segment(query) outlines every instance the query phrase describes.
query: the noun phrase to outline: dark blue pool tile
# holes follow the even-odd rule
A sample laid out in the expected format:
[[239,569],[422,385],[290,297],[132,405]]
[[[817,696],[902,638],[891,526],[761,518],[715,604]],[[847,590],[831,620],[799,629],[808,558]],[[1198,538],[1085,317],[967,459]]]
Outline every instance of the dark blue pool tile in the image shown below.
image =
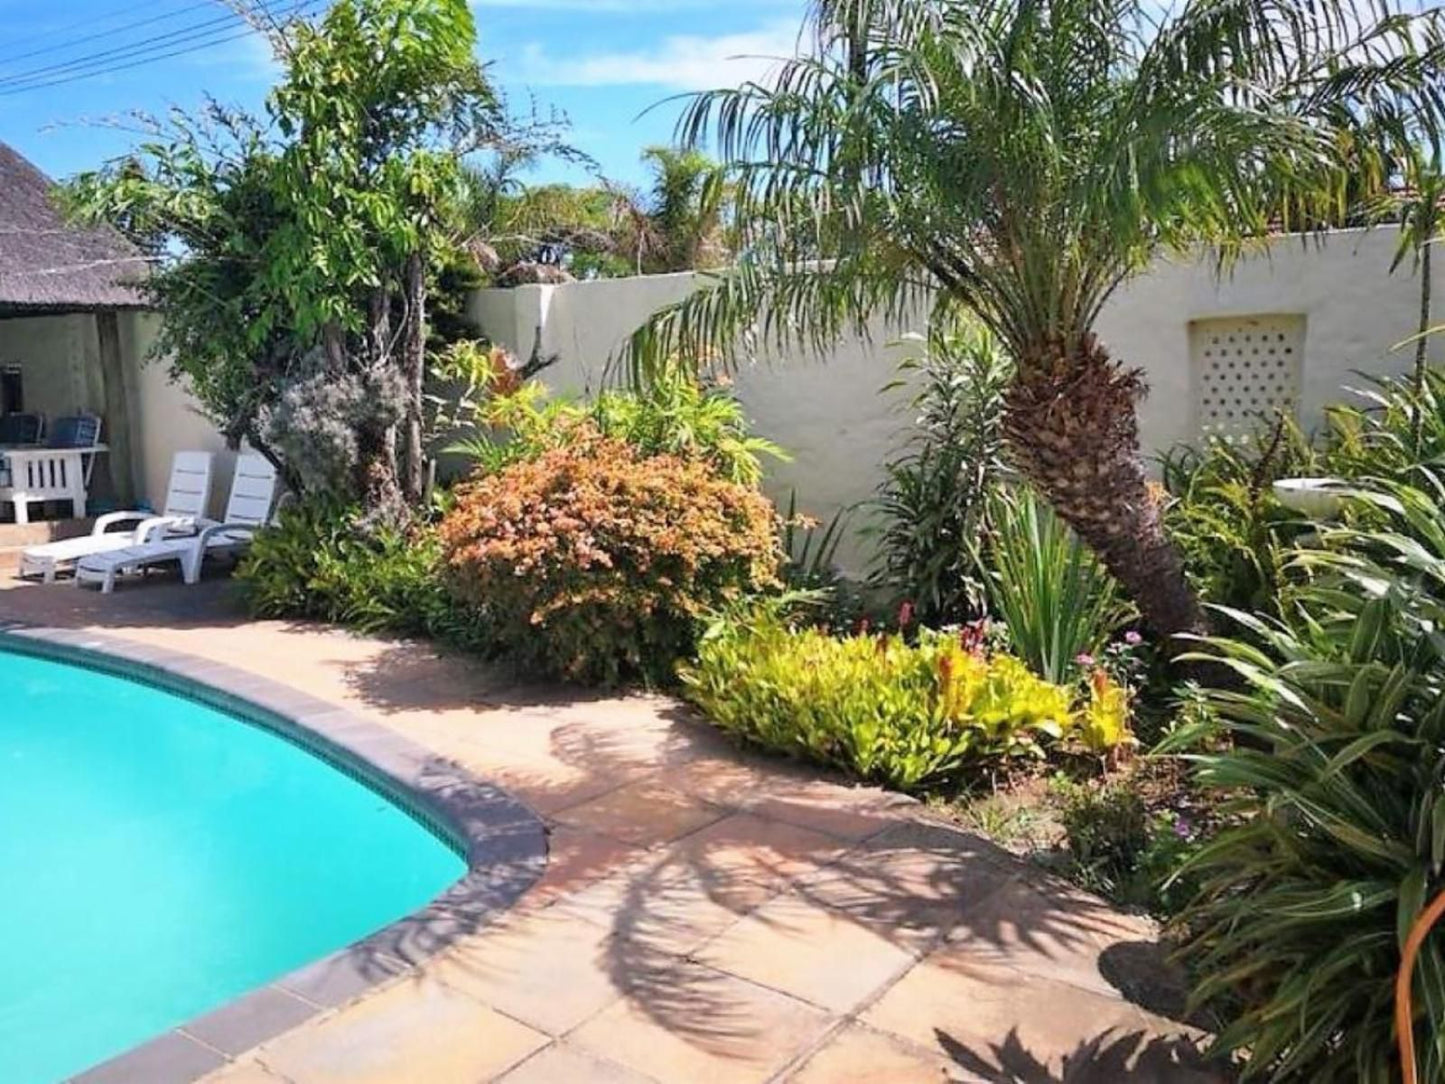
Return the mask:
[[263,987],[210,1013],[189,1022],[182,1029],[184,1033],[228,1055],[240,1054],[300,1024],[322,1010],[318,1005],[275,987]]
[[101,1064],[73,1078],[71,1084],[188,1084],[221,1067],[227,1061],[221,1054],[178,1032],[172,1031]]

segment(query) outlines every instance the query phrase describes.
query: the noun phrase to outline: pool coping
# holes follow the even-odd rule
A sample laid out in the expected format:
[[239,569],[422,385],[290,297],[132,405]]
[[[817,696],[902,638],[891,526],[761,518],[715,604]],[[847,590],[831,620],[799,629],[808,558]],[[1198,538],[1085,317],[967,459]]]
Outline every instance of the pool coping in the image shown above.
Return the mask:
[[547,838],[542,819],[512,795],[396,732],[328,702],[241,669],[178,652],[92,632],[0,621],[0,649],[85,667],[137,681],[201,702],[295,743],[395,802],[455,849],[466,861],[467,873],[420,910],[211,1011],[168,1030],[69,1079],[77,1084],[189,1084],[255,1047],[402,974],[486,924],[515,903],[539,879],[547,862]]

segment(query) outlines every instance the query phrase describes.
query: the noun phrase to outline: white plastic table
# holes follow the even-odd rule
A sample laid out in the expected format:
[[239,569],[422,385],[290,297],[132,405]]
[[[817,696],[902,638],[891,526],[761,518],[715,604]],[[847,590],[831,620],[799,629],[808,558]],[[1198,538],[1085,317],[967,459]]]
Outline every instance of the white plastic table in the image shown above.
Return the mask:
[[108,452],[108,445],[98,444],[89,447],[72,449],[29,446],[0,446],[0,461],[4,462],[0,474],[0,503],[13,503],[16,524],[29,524],[29,504],[50,501],[68,501],[72,503],[73,518],[85,518],[86,512],[88,469],[87,457]]

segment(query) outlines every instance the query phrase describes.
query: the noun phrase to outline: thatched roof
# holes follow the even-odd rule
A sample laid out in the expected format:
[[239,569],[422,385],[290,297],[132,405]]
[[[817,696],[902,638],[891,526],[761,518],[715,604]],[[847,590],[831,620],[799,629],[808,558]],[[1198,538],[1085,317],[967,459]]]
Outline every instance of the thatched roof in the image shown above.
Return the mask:
[[54,184],[39,170],[7,145],[0,141],[0,310],[75,311],[144,307],[144,301],[132,284],[145,273],[146,263],[138,251],[116,232],[104,227],[80,227],[67,223],[51,199]]

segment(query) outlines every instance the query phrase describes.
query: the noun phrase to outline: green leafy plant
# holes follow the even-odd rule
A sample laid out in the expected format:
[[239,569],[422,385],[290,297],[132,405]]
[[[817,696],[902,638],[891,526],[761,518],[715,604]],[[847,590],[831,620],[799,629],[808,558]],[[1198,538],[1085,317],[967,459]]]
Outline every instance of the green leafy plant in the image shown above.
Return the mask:
[[774,443],[751,433],[740,403],[724,386],[707,386],[680,368],[674,368],[670,375],[653,382],[644,392],[606,391],[599,395],[587,415],[603,435],[624,441],[645,455],[666,454],[700,458],[711,464],[724,478],[751,487],[761,482],[763,458],[786,460],[786,453]]
[[1041,680],[1016,658],[970,650],[957,636],[923,631],[914,644],[897,635],[836,637],[811,627],[792,627],[776,603],[735,610],[718,618],[701,640],[695,661],[680,669],[686,695],[726,731],[767,749],[836,766],[861,777],[909,791],[957,780],[970,769],[1016,758],[1036,758],[1056,742],[1081,736],[1072,690]]
[[785,460],[788,455],[772,442],[751,433],[740,403],[723,387],[707,386],[679,370],[641,392],[604,390],[591,405],[550,397],[545,387],[533,380],[518,388],[497,387],[482,374],[465,385],[478,390],[464,400],[470,405],[452,417],[452,428],[474,428],[476,432],[453,443],[447,450],[470,458],[482,473],[492,473],[509,465],[599,434],[625,442],[643,456],[667,454],[702,460],[727,479],[750,487],[761,481],[763,458]]
[[1292,544],[1313,526],[1281,503],[1273,493],[1273,482],[1286,477],[1315,476],[1321,468],[1320,455],[1292,418],[1278,414],[1268,431],[1244,442],[1212,438],[1198,448],[1177,448],[1162,458],[1162,480],[1169,497],[1165,510],[1166,526],[1184,558],[1188,574],[1203,596],[1215,604],[1280,615],[1289,578],[1287,570]]
[[474,650],[485,650],[490,642],[486,629],[453,604],[441,581],[441,548],[433,527],[362,529],[362,510],[316,499],[283,507],[276,525],[259,532],[234,576],[249,610],[257,617],[319,620],[346,625],[368,633],[384,632],[431,636]]
[[1186,816],[1172,810],[1151,811],[1137,779],[1129,777],[1081,782],[1061,776],[1051,782],[1050,789],[1065,836],[1070,866],[1064,871],[1078,884],[1122,905],[1146,908],[1155,914],[1170,915],[1178,911],[1198,887],[1191,878],[1178,876],[1182,866],[1202,845],[1204,837]]
[[1064,684],[1074,679],[1080,669],[1080,658],[1097,652],[1126,614],[1112,577],[1067,526],[1036,496],[1026,489],[994,495],[989,504],[991,532],[979,561],[986,576],[991,611],[1006,627],[1011,648],[1046,680]]
[[645,454],[628,444],[593,433],[460,487],[440,529],[447,584],[456,603],[490,628],[499,648],[529,671],[584,682],[614,683],[638,676],[662,683],[672,680],[674,663],[691,652],[702,615],[744,594],[774,589],[781,558],[776,511],[757,490],[723,479],[704,460]]
[[825,524],[797,510],[797,492],[792,491],[783,521],[781,543],[785,559],[782,577],[788,591],[799,597],[808,597],[806,612],[815,624],[824,629],[849,629],[858,623],[866,609],[863,593],[837,566],[837,553],[850,518],[851,509],[839,509]]
[[1445,369],[1428,365],[1409,377],[1362,378],[1363,387],[1351,389],[1361,403],[1336,405],[1327,410],[1327,431],[1321,458],[1330,475],[1355,479],[1374,478],[1408,482],[1417,465],[1437,467],[1445,463]]
[[172,366],[223,432],[251,443],[281,465],[291,488],[362,504],[380,521],[399,522],[421,509],[426,474],[422,396],[426,365],[427,304],[439,268],[455,250],[448,211],[461,184],[459,155],[532,142],[527,126],[512,123],[477,57],[474,18],[466,0],[338,0],[314,18],[242,0],[233,5],[267,40],[281,73],[260,119],[210,101],[197,117],[173,109],[164,123],[141,117],[150,139],[98,171],[80,175],[69,191],[76,212],[126,228],[159,259],[140,287],[163,318],[152,355]]
[[909,602],[919,623],[933,627],[975,619],[984,608],[984,586],[973,557],[977,538],[984,528],[988,498],[999,486],[1005,473],[1002,423],[1003,399],[1013,369],[994,338],[985,331],[944,324],[932,329],[922,352],[899,366],[903,377],[888,388],[921,384],[909,403],[916,416],[904,451],[885,465],[886,478],[874,503],[878,557],[871,579],[872,587],[886,594],[893,608]]
[[[1234,1017],[1217,1038],[1221,1049],[1249,1053],[1248,1078],[1379,1084],[1400,1079],[1392,1022],[1393,989],[1401,942],[1427,902],[1445,889],[1445,646],[1438,632],[1445,614],[1445,487],[1433,472],[1421,469],[1418,486],[1384,482],[1357,495],[1385,523],[1378,528],[1332,527],[1295,556],[1314,576],[1299,590],[1289,622],[1230,611],[1246,638],[1209,640],[1201,653],[1230,667],[1243,684],[1209,690],[1211,712],[1234,742],[1191,755],[1198,785],[1221,794],[1233,821],[1184,867],[1203,887],[1180,919],[1185,958],[1199,977],[1197,997],[1221,999]],[[1422,1081],[1440,1079],[1445,1065],[1445,946],[1438,936],[1426,940],[1413,978],[1415,1035]],[[1171,743],[1184,748],[1195,735],[1181,731]]]

